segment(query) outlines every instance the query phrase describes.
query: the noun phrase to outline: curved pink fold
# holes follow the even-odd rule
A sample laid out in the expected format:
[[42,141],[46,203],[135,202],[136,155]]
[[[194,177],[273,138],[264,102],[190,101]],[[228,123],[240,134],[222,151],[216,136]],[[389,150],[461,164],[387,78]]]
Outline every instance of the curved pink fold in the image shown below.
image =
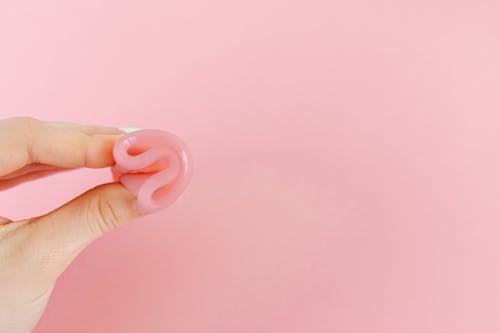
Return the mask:
[[192,161],[187,147],[181,139],[170,133],[161,130],[147,129],[133,132],[125,135],[118,140],[114,146],[113,153],[116,164],[112,168],[114,179],[120,182],[137,197],[138,208],[141,213],[146,214],[168,207],[181,195],[190,181],[192,172]]

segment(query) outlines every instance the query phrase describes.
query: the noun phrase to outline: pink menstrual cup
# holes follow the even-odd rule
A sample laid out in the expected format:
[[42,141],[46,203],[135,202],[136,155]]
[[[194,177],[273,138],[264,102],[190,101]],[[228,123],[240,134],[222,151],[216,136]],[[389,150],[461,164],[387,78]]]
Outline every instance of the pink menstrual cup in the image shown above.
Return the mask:
[[112,168],[114,180],[120,182],[137,197],[138,210],[144,214],[150,213],[167,207],[177,199],[189,183],[192,172],[192,161],[186,145],[175,135],[161,130],[147,129],[133,132],[125,135],[118,140],[114,146],[113,153],[116,164]]

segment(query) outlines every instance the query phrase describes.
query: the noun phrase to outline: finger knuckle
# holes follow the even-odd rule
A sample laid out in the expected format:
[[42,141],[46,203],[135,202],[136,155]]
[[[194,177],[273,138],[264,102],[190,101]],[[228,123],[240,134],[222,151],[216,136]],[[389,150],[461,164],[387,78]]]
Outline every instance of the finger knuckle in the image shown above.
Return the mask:
[[115,208],[110,200],[105,198],[100,197],[95,200],[95,204],[96,218],[95,224],[97,233],[104,234],[116,228],[119,224],[119,217]]

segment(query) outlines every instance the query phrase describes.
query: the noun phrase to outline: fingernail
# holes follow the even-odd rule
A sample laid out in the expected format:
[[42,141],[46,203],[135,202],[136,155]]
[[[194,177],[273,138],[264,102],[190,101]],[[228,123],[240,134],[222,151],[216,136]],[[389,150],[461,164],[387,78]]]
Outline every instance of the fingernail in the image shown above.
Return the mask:
[[129,133],[134,132],[140,130],[140,128],[128,127],[123,127],[125,128],[120,128],[120,130],[126,133]]

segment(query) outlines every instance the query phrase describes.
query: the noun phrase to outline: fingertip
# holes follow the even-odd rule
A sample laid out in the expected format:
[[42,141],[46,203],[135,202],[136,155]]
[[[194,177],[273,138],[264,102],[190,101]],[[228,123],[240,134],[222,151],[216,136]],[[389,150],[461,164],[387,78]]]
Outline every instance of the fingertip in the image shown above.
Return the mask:
[[87,147],[87,149],[84,163],[86,167],[91,168],[101,168],[111,166],[116,163],[113,156],[113,149],[116,143],[123,134],[104,135],[98,134],[100,135],[94,135],[89,139],[90,141]]
[[102,190],[106,198],[114,205],[123,212],[125,212],[124,219],[131,219],[139,217],[143,214],[137,202],[137,197],[129,190],[122,184],[118,182],[110,183],[98,186],[103,188]]

